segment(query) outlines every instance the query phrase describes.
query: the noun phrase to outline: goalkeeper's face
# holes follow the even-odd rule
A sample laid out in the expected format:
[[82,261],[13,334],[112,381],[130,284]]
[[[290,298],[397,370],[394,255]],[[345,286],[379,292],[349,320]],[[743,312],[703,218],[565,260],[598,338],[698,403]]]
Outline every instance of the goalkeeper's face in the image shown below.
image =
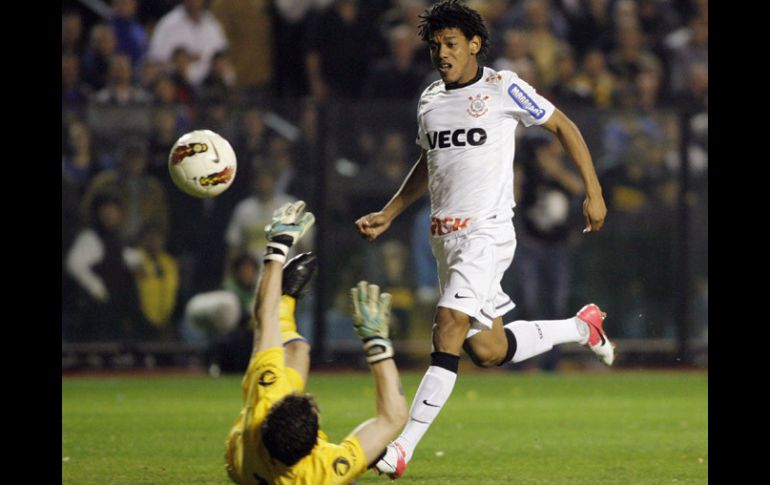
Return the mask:
[[262,425],[262,439],[265,446],[271,456],[288,466],[292,466],[312,450],[317,440],[319,425],[319,410],[313,397],[308,394],[291,394],[274,405],[271,409]]

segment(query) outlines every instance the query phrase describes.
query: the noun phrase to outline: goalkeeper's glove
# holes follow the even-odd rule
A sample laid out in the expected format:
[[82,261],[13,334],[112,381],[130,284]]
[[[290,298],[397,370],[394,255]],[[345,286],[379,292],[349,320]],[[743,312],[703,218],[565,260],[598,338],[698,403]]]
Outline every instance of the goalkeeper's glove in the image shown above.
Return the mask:
[[290,248],[300,240],[314,223],[315,219],[314,215],[309,212],[302,214],[305,206],[304,201],[298,201],[293,203],[287,203],[275,211],[271,223],[265,227],[266,236],[268,240],[266,253],[264,259],[265,263],[269,260],[277,261],[283,264],[286,260]]
[[389,322],[391,303],[391,295],[387,293],[379,294],[379,287],[373,284],[369,284],[365,281],[360,281],[357,286],[350,290],[353,307],[353,313],[354,327],[357,334],[363,342],[367,360],[371,365],[394,356],[393,346],[388,337],[389,333]]

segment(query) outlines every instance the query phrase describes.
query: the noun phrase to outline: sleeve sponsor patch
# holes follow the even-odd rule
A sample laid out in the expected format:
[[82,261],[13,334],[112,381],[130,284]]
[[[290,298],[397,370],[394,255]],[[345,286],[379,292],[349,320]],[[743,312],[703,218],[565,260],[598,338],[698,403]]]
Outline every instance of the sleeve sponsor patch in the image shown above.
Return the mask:
[[546,112],[545,109],[541,108],[528,96],[524,90],[515,83],[512,83],[508,89],[508,92],[510,96],[520,107],[526,111],[536,119],[542,118]]

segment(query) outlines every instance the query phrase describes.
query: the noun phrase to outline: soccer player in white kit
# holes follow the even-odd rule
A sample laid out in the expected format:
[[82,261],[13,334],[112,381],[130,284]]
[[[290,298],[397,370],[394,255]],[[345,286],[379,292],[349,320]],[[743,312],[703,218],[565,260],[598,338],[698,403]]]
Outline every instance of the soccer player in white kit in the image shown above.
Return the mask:
[[373,468],[394,478],[402,475],[417,445],[450,396],[456,380],[460,352],[463,348],[478,367],[491,367],[525,360],[549,350],[555,345],[573,341],[587,345],[606,366],[614,361],[614,350],[602,328],[604,313],[594,304],[585,305],[572,319],[544,321],[516,321],[503,325],[502,316],[515,305],[502,290],[500,280],[513,259],[516,243],[513,222],[513,166],[516,128],[519,122],[527,126],[538,125],[555,134],[577,167],[586,189],[584,234],[600,230],[607,212],[601,189],[588,149],[576,125],[512,71],[495,71],[479,64],[488,48],[488,33],[480,14],[455,0],[440,0],[421,15],[420,36],[429,46],[431,58],[441,77],[423,92],[418,105],[418,144],[423,151],[396,194],[381,211],[365,215],[355,222],[360,235],[372,241],[384,232],[398,215],[429,190],[431,203],[431,243],[438,266],[440,296],[435,317],[431,363],[413,399],[408,424]]

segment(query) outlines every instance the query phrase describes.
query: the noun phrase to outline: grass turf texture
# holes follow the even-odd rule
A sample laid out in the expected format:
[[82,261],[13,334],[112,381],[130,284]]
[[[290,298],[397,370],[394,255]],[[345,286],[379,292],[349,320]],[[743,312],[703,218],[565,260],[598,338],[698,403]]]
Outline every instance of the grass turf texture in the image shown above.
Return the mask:
[[[419,484],[700,484],[708,482],[708,374],[622,371],[593,374],[464,373],[459,377],[454,393],[418,449],[401,482]],[[203,377],[153,378],[62,378],[62,484],[227,484],[223,463],[225,437],[240,409],[240,377],[224,377],[217,379]],[[367,374],[311,374],[308,391],[316,395],[322,412],[322,428],[336,442],[374,412],[373,382]],[[422,373],[406,373],[401,377],[410,402]],[[388,479],[368,471],[357,483],[389,483]]]

